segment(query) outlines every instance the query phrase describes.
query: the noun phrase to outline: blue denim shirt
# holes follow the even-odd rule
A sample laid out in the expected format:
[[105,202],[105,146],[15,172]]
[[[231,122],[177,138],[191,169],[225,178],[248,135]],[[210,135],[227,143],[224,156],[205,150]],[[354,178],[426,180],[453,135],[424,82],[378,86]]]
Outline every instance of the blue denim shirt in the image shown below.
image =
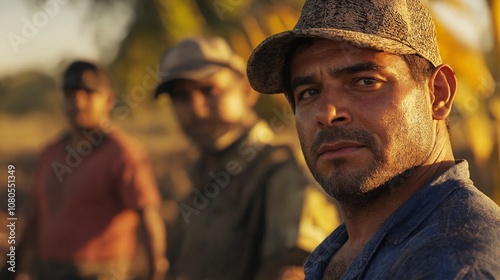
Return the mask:
[[[363,248],[341,279],[500,279],[500,208],[491,200],[475,188],[469,178],[468,163],[462,159],[452,167],[425,185],[402,206],[389,217]],[[321,279],[330,259],[348,239],[346,228],[343,223],[313,251],[305,263],[306,280]]]

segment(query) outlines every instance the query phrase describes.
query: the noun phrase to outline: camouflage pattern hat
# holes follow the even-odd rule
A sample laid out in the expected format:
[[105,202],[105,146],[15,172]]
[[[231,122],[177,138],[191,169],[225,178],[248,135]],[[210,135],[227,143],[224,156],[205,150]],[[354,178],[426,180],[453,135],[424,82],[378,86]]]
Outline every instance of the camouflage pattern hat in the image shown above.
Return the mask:
[[283,81],[286,73],[284,67],[286,58],[294,41],[300,38],[322,38],[347,43],[356,47],[364,47],[395,54],[418,54],[436,66],[442,63],[438,48],[434,23],[428,9],[418,0],[306,0],[299,19],[293,30],[283,32],[272,36],[263,41],[253,52],[248,61],[247,72],[250,84],[256,91],[267,94],[281,93],[285,91]]

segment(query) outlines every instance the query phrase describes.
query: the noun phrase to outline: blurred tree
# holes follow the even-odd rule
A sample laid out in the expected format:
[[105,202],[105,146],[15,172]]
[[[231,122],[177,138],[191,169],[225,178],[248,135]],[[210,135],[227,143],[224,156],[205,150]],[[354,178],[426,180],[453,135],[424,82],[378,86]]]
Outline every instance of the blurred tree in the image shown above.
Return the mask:
[[0,112],[19,115],[34,111],[42,111],[52,113],[56,112],[58,108],[58,93],[55,80],[51,77],[43,73],[37,72],[25,72],[14,76],[8,76],[0,79]]
[[[145,105],[151,106],[150,100],[158,71],[157,66],[163,50],[185,37],[195,35],[219,35],[227,39],[238,54],[247,59],[254,47],[268,36],[293,27],[299,15],[304,0],[279,1],[275,0],[189,0],[181,1],[161,0],[134,1],[136,17],[125,40],[121,44],[119,54],[112,65],[113,72],[122,93],[118,101],[119,107],[129,112],[119,112],[122,116],[126,116],[138,107]],[[500,54],[499,40],[500,36],[500,0],[423,0],[431,9],[435,18],[441,52],[444,61],[453,66],[460,81],[460,85],[450,122],[452,131],[454,145],[460,150],[470,151],[479,173],[475,178],[481,178],[481,184],[491,184],[487,191],[491,196],[491,190],[495,185],[497,201],[500,204],[500,100],[499,86],[500,76],[499,64]],[[257,106],[259,112],[269,112],[279,104],[285,104],[281,96],[271,96]],[[111,2],[109,0],[93,0],[96,6]]]
[[[247,59],[255,47],[268,36],[294,27],[304,1],[298,0],[279,1],[275,0],[191,0],[180,3],[166,0],[156,0],[168,34],[172,38],[174,43],[188,36],[199,35],[214,35],[221,36],[228,40],[237,54]],[[277,107],[282,111],[286,102],[282,95],[274,95],[272,96],[261,96],[256,108],[259,115],[265,118],[270,118],[274,116],[272,110]]]
[[153,0],[146,0],[142,1],[138,1],[135,5],[136,16],[134,21],[131,25],[129,32],[122,44],[116,58],[110,68],[117,83],[119,94],[117,100],[117,105],[115,111],[121,118],[125,117],[144,104],[151,105],[152,93],[157,82],[158,68],[159,58],[167,45],[171,44],[159,14],[157,3]]
[[[247,59],[254,47],[266,37],[278,32],[292,28],[299,14],[302,2],[297,0],[283,1],[264,0],[260,1],[248,0],[216,0],[212,1],[196,0],[177,1],[157,0],[145,0],[136,3],[136,17],[131,27],[128,35],[122,44],[118,55],[112,66],[113,72],[122,93],[117,103],[127,106],[119,106],[120,110],[119,115],[126,116],[126,110],[133,111],[136,107],[151,106],[150,98],[154,89],[149,83],[151,79],[156,78],[160,58],[165,49],[188,36],[203,35],[216,35],[224,37],[230,42],[237,53]],[[280,96],[264,97],[272,102],[259,102],[258,110],[261,114],[270,116],[271,108],[279,104],[284,104],[284,99]],[[98,2],[103,0],[93,0]]]

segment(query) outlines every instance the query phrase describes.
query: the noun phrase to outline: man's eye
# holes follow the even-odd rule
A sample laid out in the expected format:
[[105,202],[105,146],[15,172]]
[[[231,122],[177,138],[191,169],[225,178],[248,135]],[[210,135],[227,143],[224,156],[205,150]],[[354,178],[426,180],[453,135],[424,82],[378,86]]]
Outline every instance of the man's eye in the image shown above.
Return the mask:
[[300,92],[299,93],[297,97],[298,101],[309,98],[318,94],[319,94],[319,90],[315,89],[307,89]]
[[210,86],[206,86],[208,87],[204,87],[199,90],[206,96],[213,95],[214,91],[214,87]]
[[362,78],[355,81],[355,85],[364,86],[372,86],[378,84],[378,80],[374,78]]
[[87,95],[91,95],[97,93],[98,91],[98,90],[86,87],[77,87],[73,88],[65,88],[64,91],[65,96],[68,97],[74,96],[80,91],[84,91]]
[[100,90],[89,88],[84,88],[84,89],[87,93],[88,94],[94,94],[98,92]]

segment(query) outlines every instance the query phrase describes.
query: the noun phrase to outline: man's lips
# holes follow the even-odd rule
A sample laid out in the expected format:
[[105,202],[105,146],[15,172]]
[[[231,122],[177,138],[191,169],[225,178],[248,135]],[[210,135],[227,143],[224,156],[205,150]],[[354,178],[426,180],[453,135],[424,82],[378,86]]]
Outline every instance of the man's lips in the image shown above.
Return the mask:
[[339,142],[329,143],[321,145],[318,151],[318,157],[324,160],[331,160],[346,156],[352,153],[360,150],[367,147],[366,146],[357,142],[345,141],[337,141]]

